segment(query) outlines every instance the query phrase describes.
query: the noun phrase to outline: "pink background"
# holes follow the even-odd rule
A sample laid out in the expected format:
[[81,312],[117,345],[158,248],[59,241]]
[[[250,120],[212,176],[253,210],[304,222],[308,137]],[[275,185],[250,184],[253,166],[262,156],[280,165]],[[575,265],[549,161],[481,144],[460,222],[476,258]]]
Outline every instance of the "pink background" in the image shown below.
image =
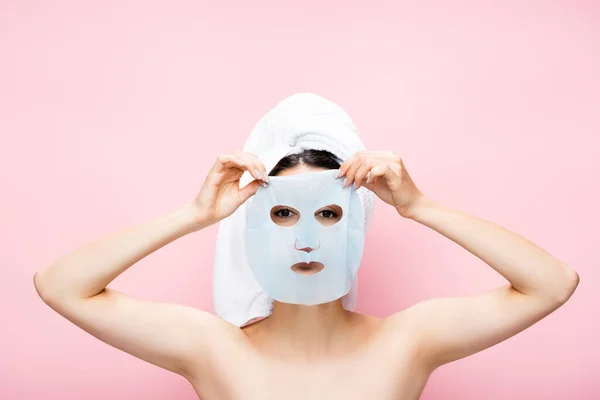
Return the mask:
[[[530,239],[578,270],[581,280],[578,290],[566,305],[526,331],[490,349],[443,367],[432,375],[421,399],[600,399],[598,330],[600,301],[598,257],[600,122],[600,8],[594,1],[516,2],[399,2],[363,1],[360,6],[340,2],[290,2],[102,1],[3,1],[0,5],[0,149],[2,285],[0,292],[0,399],[195,399],[193,389],[184,379],[106,345],[53,312],[36,295],[32,281],[33,274],[67,252],[111,232],[167,213],[192,199],[217,155],[241,146],[256,121],[279,100],[298,91],[314,91],[344,106],[359,128],[368,149],[397,151],[420,188],[435,200],[496,222]],[[425,298],[477,293],[506,282],[495,271],[456,244],[420,224],[402,219],[380,201],[368,237],[360,279],[358,311],[383,317]],[[146,299],[177,302],[212,310],[211,284],[216,225],[179,240],[145,258],[110,285]]]

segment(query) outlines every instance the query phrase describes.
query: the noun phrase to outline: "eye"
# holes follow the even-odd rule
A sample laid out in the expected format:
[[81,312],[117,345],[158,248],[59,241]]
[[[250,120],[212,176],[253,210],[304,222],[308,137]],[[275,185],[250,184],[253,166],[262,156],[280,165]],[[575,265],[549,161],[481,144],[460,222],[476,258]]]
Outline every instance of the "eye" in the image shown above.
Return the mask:
[[299,220],[300,216],[300,212],[292,207],[288,206],[280,205],[272,208],[270,213],[270,217],[273,222],[278,225],[283,226],[292,226]]
[[274,215],[280,218],[289,218],[293,215],[295,215],[295,213],[289,209],[287,208],[282,208],[273,213],[275,214]]
[[341,219],[343,211],[341,207],[337,205],[333,204],[327,206],[320,209],[315,212],[315,218],[324,226],[330,226],[335,224]]
[[328,218],[326,219],[332,218],[336,218],[337,216],[337,215],[334,211],[330,210],[324,210],[316,214],[318,215],[322,215],[323,218]]

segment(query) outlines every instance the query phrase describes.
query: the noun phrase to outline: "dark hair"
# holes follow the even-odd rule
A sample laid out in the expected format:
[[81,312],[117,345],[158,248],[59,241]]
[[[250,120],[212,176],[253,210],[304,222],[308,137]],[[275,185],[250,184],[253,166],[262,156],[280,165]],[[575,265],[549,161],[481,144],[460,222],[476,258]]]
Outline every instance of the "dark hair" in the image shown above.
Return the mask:
[[302,164],[305,164],[314,167],[329,169],[338,169],[341,165],[339,159],[332,153],[326,150],[304,149],[301,152],[288,155],[282,158],[273,168],[268,175],[271,176],[275,176],[284,170],[292,168]]

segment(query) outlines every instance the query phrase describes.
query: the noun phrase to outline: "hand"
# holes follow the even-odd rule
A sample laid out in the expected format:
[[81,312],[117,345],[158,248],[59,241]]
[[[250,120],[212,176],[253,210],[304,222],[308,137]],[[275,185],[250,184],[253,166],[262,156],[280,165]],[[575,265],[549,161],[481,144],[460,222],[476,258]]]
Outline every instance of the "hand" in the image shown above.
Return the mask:
[[[250,197],[255,194],[260,184],[266,186],[269,181],[265,167],[255,154],[240,151],[236,149],[232,153],[219,155],[216,161],[210,170],[200,190],[193,203],[196,214],[196,221],[201,225],[206,226],[217,222],[232,214],[242,204]],[[247,170],[255,179],[242,188],[239,187],[239,179]]]
[[354,183],[356,188],[363,186],[372,191],[382,200],[396,208],[400,215],[406,218],[410,217],[415,206],[425,199],[425,195],[416,187],[408,173],[400,157],[392,151],[375,151],[361,150],[343,162],[340,168],[339,177],[345,176],[344,187]]

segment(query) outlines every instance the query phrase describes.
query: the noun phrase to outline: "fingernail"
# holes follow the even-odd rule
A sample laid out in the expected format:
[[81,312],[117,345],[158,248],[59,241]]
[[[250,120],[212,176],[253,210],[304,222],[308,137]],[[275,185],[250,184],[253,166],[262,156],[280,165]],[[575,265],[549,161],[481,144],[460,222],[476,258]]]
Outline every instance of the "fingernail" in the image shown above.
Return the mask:
[[343,185],[343,187],[346,187],[348,182],[347,178],[344,178]]
[[339,170],[338,175],[335,177],[337,178],[341,177],[342,173],[342,170]]
[[255,169],[255,173],[258,178],[259,179],[263,179],[262,175],[258,169]]
[[358,184],[356,181],[354,184],[354,188],[357,189],[358,189]]
[[270,179],[268,175],[266,174],[264,175],[265,179],[266,182],[270,182]]

